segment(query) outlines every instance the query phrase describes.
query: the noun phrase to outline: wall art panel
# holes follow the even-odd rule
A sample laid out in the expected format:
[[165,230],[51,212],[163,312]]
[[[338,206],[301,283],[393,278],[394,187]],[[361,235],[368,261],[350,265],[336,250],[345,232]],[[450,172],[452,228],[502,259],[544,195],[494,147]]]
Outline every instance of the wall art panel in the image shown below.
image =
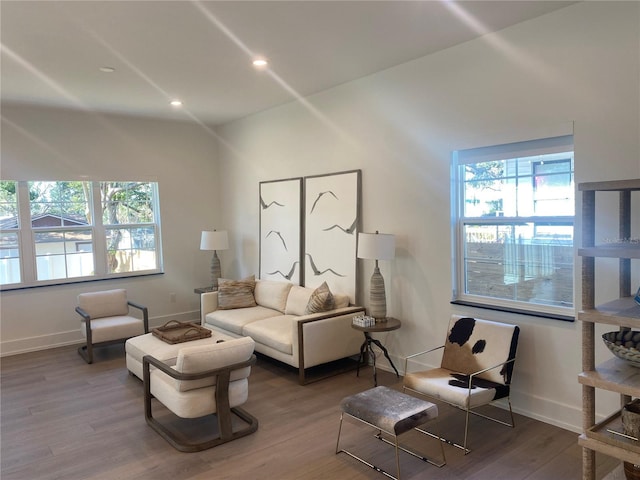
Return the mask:
[[290,281],[296,284],[301,284],[303,267],[302,260],[302,178],[286,179],[260,182],[260,259],[259,278],[264,279]]
[[360,209],[361,171],[356,170],[331,174],[305,177],[304,182],[304,205],[305,209],[304,222],[305,227],[304,240],[304,286],[315,288],[326,281],[331,291],[349,295],[352,303],[356,304],[357,278],[356,257],[357,235],[361,227]]

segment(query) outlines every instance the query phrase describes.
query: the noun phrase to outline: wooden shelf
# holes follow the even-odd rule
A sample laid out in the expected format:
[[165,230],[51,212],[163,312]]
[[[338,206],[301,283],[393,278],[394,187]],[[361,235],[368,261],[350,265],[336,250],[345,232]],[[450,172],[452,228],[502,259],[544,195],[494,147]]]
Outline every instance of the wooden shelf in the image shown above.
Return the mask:
[[632,179],[628,180],[603,181],[599,182],[587,182],[581,183],[577,186],[579,191],[629,191],[640,190],[640,179]]
[[625,326],[633,328],[640,328],[640,306],[634,301],[633,297],[625,297],[599,305],[594,309],[587,309],[578,312],[578,320],[620,326]]
[[624,429],[622,424],[621,413],[619,410],[601,422],[595,425],[586,432],[587,437],[609,445],[631,451],[640,457],[640,441],[629,438],[621,435],[617,435],[613,432],[623,433]]
[[583,257],[610,258],[635,259],[640,259],[640,243],[623,243],[621,244],[608,244],[591,247],[579,248],[578,251],[578,255]]
[[626,450],[621,448],[592,438],[588,438],[585,434],[579,436],[578,444],[582,446],[590,449],[618,459],[622,461],[632,462],[638,462],[639,458],[639,454],[631,451]]
[[596,366],[595,371],[587,371],[583,372],[578,375],[579,383],[585,385],[635,397],[640,397],[640,368],[631,366],[626,361],[613,357]]
[[[619,292],[629,293],[631,278],[631,260],[640,258],[640,243],[631,237],[632,201],[632,192],[640,190],[640,179],[580,183],[577,189],[582,192],[582,231],[583,247],[578,249],[578,255],[583,256],[582,273],[583,305],[593,306],[595,299],[597,264],[595,258],[619,258]],[[593,426],[595,412],[596,388],[618,393],[622,402],[627,402],[629,397],[640,397],[640,368],[635,367],[613,356],[593,369],[578,374],[579,383],[583,385],[583,424],[584,432],[579,438],[579,443],[583,448],[583,480],[595,480],[595,451],[624,461],[640,463],[640,447],[638,440],[627,439],[609,432],[609,430],[622,431],[619,412]],[[618,327],[640,327],[640,308],[630,296],[590,308],[583,308],[578,315],[578,319],[584,322],[609,324]],[[611,234],[613,238],[619,238],[620,242],[595,245],[596,219],[596,192],[618,192],[618,231]],[[583,324],[583,365],[592,366],[594,357],[594,325]]]

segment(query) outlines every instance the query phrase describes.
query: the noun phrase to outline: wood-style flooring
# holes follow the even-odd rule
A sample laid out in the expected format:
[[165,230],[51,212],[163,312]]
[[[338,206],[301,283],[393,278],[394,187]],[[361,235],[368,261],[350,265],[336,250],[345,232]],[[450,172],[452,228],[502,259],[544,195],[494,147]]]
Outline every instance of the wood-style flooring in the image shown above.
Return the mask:
[[[344,397],[372,387],[372,371],[365,367],[357,378],[354,372],[345,373],[305,386],[297,385],[297,371],[261,357],[251,373],[249,399],[244,408],[259,419],[259,430],[254,434],[203,452],[183,453],[176,451],[148,426],[144,421],[141,381],[127,373],[122,345],[99,350],[95,363],[87,366],[72,346],[2,358],[1,363],[0,477],[4,480],[77,479],[134,479],[167,480],[242,479],[341,480],[382,479],[386,477],[344,454],[335,454],[340,411],[339,402]],[[448,465],[437,468],[404,454],[401,458],[403,479],[458,480],[581,480],[581,451],[574,433],[518,415],[515,430],[474,417],[470,437],[471,454],[465,456],[456,448],[445,445]],[[370,459],[387,471],[395,472],[393,448],[373,438],[373,430],[358,422],[344,420],[342,445]],[[434,427],[454,437],[461,438],[464,414],[440,405],[440,416]],[[437,441],[411,431],[402,439],[432,456],[439,453]],[[597,456],[597,478],[601,479],[619,464],[615,459]],[[392,374],[378,369],[378,383],[399,389],[402,383]]]

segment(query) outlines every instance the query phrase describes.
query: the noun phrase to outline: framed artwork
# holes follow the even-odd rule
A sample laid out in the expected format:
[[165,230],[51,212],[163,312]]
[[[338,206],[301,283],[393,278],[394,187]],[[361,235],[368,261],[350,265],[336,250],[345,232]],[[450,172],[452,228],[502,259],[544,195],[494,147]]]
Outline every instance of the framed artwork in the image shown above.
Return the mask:
[[357,275],[356,260],[357,235],[361,227],[360,197],[361,193],[361,170],[355,170],[330,174],[305,177],[304,194],[304,223],[305,227],[304,238],[304,285],[314,289],[326,281],[331,291],[349,295],[352,304],[356,304]]
[[296,284],[301,284],[303,267],[302,260],[302,177],[288,179],[260,182],[259,188],[260,202],[260,235],[259,278],[264,279],[290,281]]

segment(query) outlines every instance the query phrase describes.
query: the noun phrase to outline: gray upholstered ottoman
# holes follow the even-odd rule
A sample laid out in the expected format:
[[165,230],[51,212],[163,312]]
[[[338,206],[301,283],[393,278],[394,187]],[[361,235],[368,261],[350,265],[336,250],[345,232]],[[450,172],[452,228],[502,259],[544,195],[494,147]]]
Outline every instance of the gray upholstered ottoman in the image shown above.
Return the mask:
[[[443,445],[439,440],[442,456],[442,462],[435,462],[400,446],[398,442],[398,436],[438,416],[438,410],[435,404],[422,400],[383,386],[379,386],[342,399],[340,406],[342,410],[335,454],[344,453],[391,478],[400,480],[399,450],[402,450],[420,459],[436,466],[441,467],[446,464]],[[380,439],[395,446],[397,478],[352,453],[339,447],[343,418],[345,414],[375,428],[379,431],[376,436]],[[392,442],[382,437],[382,431],[394,438]]]

